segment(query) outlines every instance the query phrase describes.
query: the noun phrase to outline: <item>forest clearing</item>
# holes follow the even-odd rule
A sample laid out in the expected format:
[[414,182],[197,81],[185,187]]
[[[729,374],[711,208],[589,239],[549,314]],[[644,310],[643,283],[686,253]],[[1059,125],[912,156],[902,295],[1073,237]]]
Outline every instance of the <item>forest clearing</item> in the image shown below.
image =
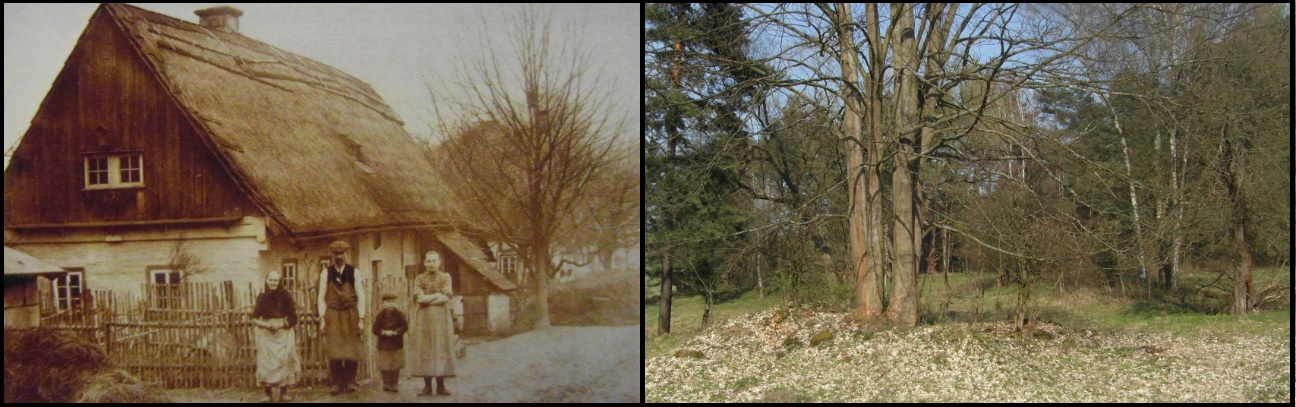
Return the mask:
[[[1006,308],[996,311],[994,303],[1009,303],[1017,295],[1009,288],[993,288],[993,274],[954,273],[949,276],[950,289],[943,287],[943,275],[924,275],[923,322],[913,329],[853,324],[842,309],[789,305],[776,293],[760,298],[755,291],[713,307],[713,322],[701,330],[702,299],[695,297],[677,297],[674,310],[677,331],[665,336],[655,334],[656,307],[645,307],[645,391],[649,402],[1290,402],[1290,296],[1241,320],[1225,314],[1204,315],[1160,299],[1146,300],[1123,298],[1084,288],[1059,291],[1056,287],[1037,285],[1041,305],[1033,328],[1024,340],[1009,321],[1012,313]],[[1290,281],[1289,270],[1269,269],[1257,272],[1257,281]],[[934,310],[948,298],[950,303],[940,324]],[[831,331],[832,339],[811,346],[814,335]]]
[[1277,4],[1111,3],[649,3],[644,12],[644,284],[653,288],[645,299],[646,401],[845,402],[1290,402],[1291,178],[1291,7]]

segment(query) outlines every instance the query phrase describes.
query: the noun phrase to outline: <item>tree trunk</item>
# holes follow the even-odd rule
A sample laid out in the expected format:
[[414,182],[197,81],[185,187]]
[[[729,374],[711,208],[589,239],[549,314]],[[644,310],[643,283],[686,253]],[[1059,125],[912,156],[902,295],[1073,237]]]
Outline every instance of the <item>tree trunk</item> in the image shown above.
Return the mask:
[[665,254],[662,259],[663,265],[663,275],[661,285],[661,292],[659,310],[659,319],[658,334],[669,334],[671,329],[671,298],[672,294],[671,277],[671,267],[670,254]]
[[1173,222],[1172,233],[1173,237],[1172,250],[1172,261],[1169,284],[1170,290],[1174,291],[1178,290],[1178,276],[1181,270],[1181,251],[1182,243],[1181,228],[1183,221],[1183,202],[1182,179],[1179,174],[1186,168],[1187,152],[1183,151],[1183,158],[1181,162],[1177,148],[1178,128],[1172,128],[1170,137],[1171,171],[1174,205],[1176,212]]
[[881,129],[883,109],[882,98],[887,47],[881,36],[877,3],[866,6],[866,29],[871,56],[866,83],[868,103],[865,107],[867,114],[867,132],[863,137],[866,163],[863,176],[865,193],[861,200],[865,206],[866,227],[864,236],[868,246],[867,251],[869,255],[866,260],[867,272],[873,279],[872,295],[876,300],[873,317],[881,315],[885,306],[885,279],[882,216],[882,198],[880,187],[879,170],[882,158],[881,145]]
[[933,230],[930,237],[929,250],[926,260],[926,272],[929,274],[937,274],[937,262],[939,258],[937,252],[937,233]]
[[548,302],[548,281],[551,270],[551,261],[549,255],[549,245],[545,243],[537,245],[535,256],[538,269],[536,274],[537,280],[537,296],[536,311],[539,316],[535,326],[537,328],[542,328],[550,326],[550,320]]
[[1244,179],[1241,171],[1238,152],[1234,150],[1236,143],[1231,142],[1224,134],[1221,145],[1221,164],[1220,173],[1233,207],[1232,223],[1234,242],[1235,247],[1239,254],[1233,269],[1234,286],[1231,313],[1236,316],[1246,317],[1249,309],[1251,290],[1251,273],[1253,265],[1253,257],[1250,246],[1246,241],[1247,213],[1247,202],[1243,187]]
[[862,106],[857,76],[858,70],[851,25],[853,20],[849,4],[841,3],[837,5],[837,13],[833,16],[841,49],[840,62],[843,76],[842,97],[846,104],[843,140],[847,145],[848,193],[850,198],[849,235],[852,268],[855,272],[857,293],[855,311],[858,316],[868,319],[876,317],[881,311],[881,302],[878,295],[876,270],[870,266],[877,252],[871,252],[867,246],[867,235],[866,218],[869,214],[867,188],[863,188],[863,171],[868,171],[863,164],[863,138],[861,114]]
[[948,275],[951,271],[951,266],[950,264],[952,245],[949,240],[949,229],[942,229],[942,237],[941,242],[943,248],[942,252],[943,260],[942,266],[945,274]]
[[896,112],[895,131],[897,142],[893,147],[892,204],[894,219],[892,228],[893,246],[893,280],[891,300],[888,309],[888,314],[894,322],[902,326],[914,326],[917,322],[916,276],[918,265],[919,248],[917,216],[915,204],[914,146],[918,144],[918,109],[916,45],[912,5],[892,3],[892,46],[896,76]]
[[[658,334],[669,334],[671,329],[671,310],[672,300],[671,265],[669,249],[666,249],[662,260],[663,264],[660,302],[659,309],[659,321]],[[683,52],[682,41],[676,40],[674,44],[675,52],[671,75],[671,89],[680,89],[682,77],[680,69]],[[667,125],[668,160],[670,169],[673,174],[676,169],[675,156],[679,130],[673,125]],[[664,230],[670,230],[673,223],[669,211],[663,211],[663,226]],[[677,12],[677,18],[680,23],[685,22],[684,10],[680,8]],[[679,107],[672,107],[673,110]]]
[[702,318],[702,328],[706,328],[709,323],[709,317],[710,317],[713,299],[712,290],[708,289],[705,293],[705,305],[704,312]]
[[1232,311],[1232,315],[1245,317],[1249,310],[1251,288],[1252,254],[1245,240],[1245,232],[1242,222],[1236,222],[1234,234],[1235,244],[1239,252],[1238,262],[1234,268],[1234,285]]
[[[1125,134],[1118,118],[1114,110],[1112,110],[1112,116],[1115,127],[1120,137],[1124,158],[1126,173],[1126,177],[1129,179],[1128,186],[1136,235],[1136,243],[1138,255],[1138,260],[1140,268],[1139,276],[1140,288],[1144,291],[1145,295],[1150,295],[1147,272],[1147,260],[1145,246],[1145,240],[1140,219],[1138,199],[1136,189],[1133,181],[1132,168],[1130,156],[1130,149],[1127,142],[1127,138]],[[1110,109],[1110,100],[1106,100]]]

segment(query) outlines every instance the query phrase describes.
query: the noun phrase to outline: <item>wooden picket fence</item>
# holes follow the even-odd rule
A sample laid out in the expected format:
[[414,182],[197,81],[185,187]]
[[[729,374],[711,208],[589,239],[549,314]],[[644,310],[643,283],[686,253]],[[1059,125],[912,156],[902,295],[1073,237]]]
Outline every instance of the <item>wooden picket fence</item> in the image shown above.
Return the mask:
[[[85,337],[100,345],[107,353],[109,362],[134,374],[142,380],[170,388],[222,388],[254,386],[256,344],[249,318],[261,287],[238,287],[227,281],[222,283],[187,283],[172,285],[143,284],[142,296],[94,289],[79,308],[48,315],[42,319],[42,327]],[[298,310],[298,324],[295,328],[303,371],[298,384],[306,386],[328,386],[327,362],[323,356],[316,312],[316,287],[291,292]],[[360,361],[357,380],[361,382],[377,375],[371,371],[373,352]],[[402,279],[375,284],[374,290],[405,284]],[[372,335],[365,334],[366,349],[373,349]]]

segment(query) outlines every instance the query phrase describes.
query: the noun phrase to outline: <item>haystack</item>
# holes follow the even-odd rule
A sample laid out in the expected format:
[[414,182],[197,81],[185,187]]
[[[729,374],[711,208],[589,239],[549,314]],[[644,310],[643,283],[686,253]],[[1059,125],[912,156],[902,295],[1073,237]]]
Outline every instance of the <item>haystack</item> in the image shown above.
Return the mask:
[[160,389],[142,382],[128,373],[108,365],[104,351],[85,339],[57,331],[36,329],[32,330],[6,330],[4,334],[4,403],[50,402],[167,402]]

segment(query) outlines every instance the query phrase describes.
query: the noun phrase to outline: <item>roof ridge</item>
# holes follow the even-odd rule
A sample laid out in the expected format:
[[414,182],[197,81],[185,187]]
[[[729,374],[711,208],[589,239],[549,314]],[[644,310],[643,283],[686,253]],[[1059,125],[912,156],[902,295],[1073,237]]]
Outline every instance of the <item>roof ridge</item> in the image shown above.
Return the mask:
[[[341,97],[354,101],[403,126],[404,122],[367,82],[329,65],[258,40],[238,32],[228,33],[223,32],[219,35],[236,35],[238,40],[247,42],[241,49],[256,52],[245,45],[260,47],[270,52],[277,61],[256,61],[260,63],[276,62],[301,75],[318,81],[314,83],[286,76],[258,72],[242,63],[238,64],[245,72],[231,71],[284,90],[288,89],[267,81],[262,78],[296,82]],[[166,27],[204,34],[225,47],[230,46],[230,38],[222,38],[212,31],[198,24],[160,13],[123,3],[110,3],[106,6],[119,8],[126,13],[109,13],[116,18],[128,19],[135,17],[149,26],[153,34],[172,40],[176,40],[205,51],[222,55],[242,62],[242,56],[228,48],[220,50],[180,38],[161,29],[148,19],[156,18],[167,21]],[[175,47],[167,48],[203,62],[213,63],[200,55],[186,52]],[[138,37],[138,33],[131,32],[131,36]],[[228,67],[219,66],[229,71]]]

